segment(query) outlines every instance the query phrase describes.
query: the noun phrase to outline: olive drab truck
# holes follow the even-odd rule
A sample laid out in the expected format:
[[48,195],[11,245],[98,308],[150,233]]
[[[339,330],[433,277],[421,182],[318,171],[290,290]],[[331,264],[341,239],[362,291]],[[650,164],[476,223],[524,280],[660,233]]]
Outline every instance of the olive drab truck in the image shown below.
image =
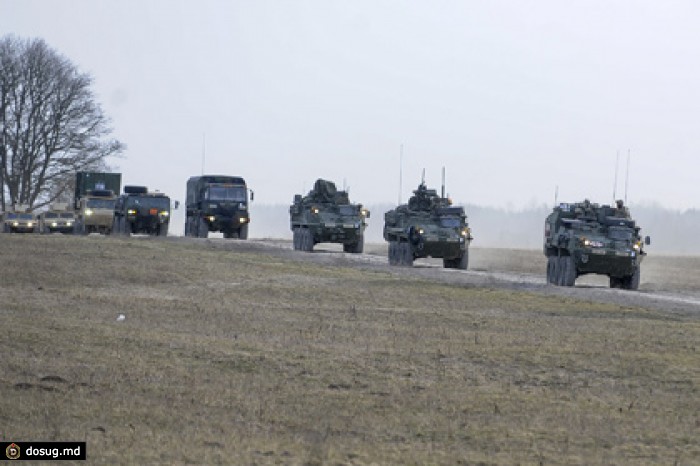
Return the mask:
[[43,212],[38,215],[38,232],[42,234],[59,233],[74,233],[75,214],[68,203],[55,203],[50,206],[48,210]]
[[640,265],[646,254],[642,246],[650,244],[650,237],[641,238],[640,229],[620,200],[615,208],[608,205],[599,205],[585,200],[578,203],[562,203],[555,207],[545,220],[544,231],[544,253],[547,258],[546,278],[549,283],[560,286],[573,286],[577,277],[587,274],[603,274],[609,277],[610,288],[637,290],[640,282]]
[[32,233],[37,231],[37,220],[35,214],[30,211],[29,206],[22,204],[11,210],[2,214],[2,231],[5,233]]
[[[204,175],[189,178],[187,183],[185,231],[185,236],[192,237],[207,238],[210,232],[222,232],[225,238],[248,239],[248,227],[250,222],[248,189],[245,180],[238,176],[214,175]],[[250,202],[255,197],[251,190],[250,195]]]
[[78,234],[86,234],[93,233],[110,234],[112,229],[115,203],[121,188],[121,173],[77,172],[75,185],[74,202],[75,215],[74,232]]
[[313,189],[305,196],[298,194],[294,196],[293,203],[290,207],[290,225],[293,235],[293,249],[311,252],[315,244],[327,242],[343,244],[343,251],[350,253],[362,253],[364,248],[364,232],[367,225],[366,220],[370,215],[369,211],[360,204],[350,203],[348,192],[344,190],[338,190],[333,182],[321,179],[317,179]]
[[442,258],[444,268],[468,269],[470,243],[473,239],[463,207],[451,205],[451,200],[444,195],[444,188],[441,196],[433,189],[429,189],[422,181],[407,203],[385,213],[385,223],[383,233],[384,239],[389,243],[388,258],[390,265],[411,266],[416,258]]
[[162,192],[149,192],[146,186],[124,186],[124,191],[116,201],[113,212],[113,222],[112,231],[116,235],[147,234],[153,236],[167,236],[170,222],[171,204],[170,198]]

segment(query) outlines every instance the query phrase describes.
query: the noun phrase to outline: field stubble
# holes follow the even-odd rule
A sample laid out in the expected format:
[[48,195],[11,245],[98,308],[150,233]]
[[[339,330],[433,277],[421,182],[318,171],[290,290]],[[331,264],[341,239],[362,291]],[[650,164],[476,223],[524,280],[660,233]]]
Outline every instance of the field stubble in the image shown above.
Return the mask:
[[224,249],[206,241],[192,242],[86,237],[0,236],[0,314],[3,324],[0,333],[0,423],[5,440],[87,440],[89,460],[98,463],[287,463],[292,464],[453,463],[697,463],[700,459],[700,322],[693,316],[509,290],[440,283],[395,274],[388,268],[368,270],[347,265],[315,264],[233,243]]

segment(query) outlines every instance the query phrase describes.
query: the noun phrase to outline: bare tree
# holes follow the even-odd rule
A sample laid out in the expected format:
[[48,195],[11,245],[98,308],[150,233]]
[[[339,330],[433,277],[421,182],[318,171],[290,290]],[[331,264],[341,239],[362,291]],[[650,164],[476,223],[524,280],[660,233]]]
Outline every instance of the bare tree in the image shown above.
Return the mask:
[[0,187],[0,207],[27,204],[35,209],[62,197],[71,184],[75,172],[104,166],[106,157],[120,154],[126,148],[120,141],[107,138],[113,130],[90,89],[93,80],[90,75],[81,72],[67,59],[52,49],[41,39],[23,40],[11,35],[0,38]]

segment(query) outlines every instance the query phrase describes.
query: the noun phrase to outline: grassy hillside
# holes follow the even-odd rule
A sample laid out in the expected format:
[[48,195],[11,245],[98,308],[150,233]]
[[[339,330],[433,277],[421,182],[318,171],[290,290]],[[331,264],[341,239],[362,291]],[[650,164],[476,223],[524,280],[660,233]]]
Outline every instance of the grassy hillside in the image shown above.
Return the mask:
[[87,440],[88,458],[95,463],[366,464],[544,463],[589,464],[698,463],[700,454],[700,320],[641,309],[511,291],[423,281],[380,267],[371,270],[293,260],[294,255],[262,250],[243,243],[192,242],[118,238],[0,235],[0,423],[3,440]]

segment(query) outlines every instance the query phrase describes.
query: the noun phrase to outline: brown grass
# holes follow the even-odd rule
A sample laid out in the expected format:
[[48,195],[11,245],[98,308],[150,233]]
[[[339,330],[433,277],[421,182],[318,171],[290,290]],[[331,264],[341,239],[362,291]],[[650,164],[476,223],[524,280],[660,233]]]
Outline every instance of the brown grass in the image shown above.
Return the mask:
[[[1,235],[0,240],[0,351],[0,423],[3,440],[87,440],[89,458],[93,463],[354,464],[556,463],[561,464],[691,464],[700,462],[700,324],[697,318],[607,304],[594,304],[521,292],[443,284],[396,276],[388,268],[371,271],[339,265],[318,265],[272,252],[255,252],[238,242],[224,248],[202,241],[190,243],[144,239]],[[127,316],[124,322],[115,321],[120,312]]]

